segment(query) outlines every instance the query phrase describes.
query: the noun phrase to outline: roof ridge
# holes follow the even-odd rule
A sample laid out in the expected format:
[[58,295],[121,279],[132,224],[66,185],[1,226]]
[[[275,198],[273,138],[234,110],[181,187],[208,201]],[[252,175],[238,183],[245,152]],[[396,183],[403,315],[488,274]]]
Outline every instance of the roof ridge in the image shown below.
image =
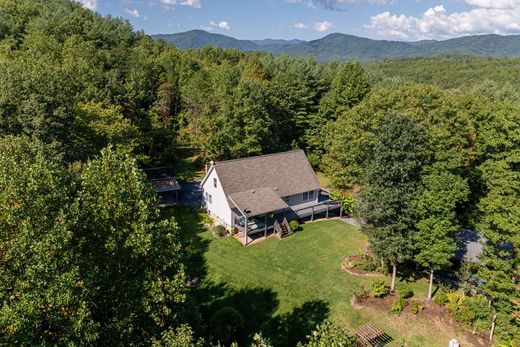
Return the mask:
[[215,161],[214,165],[225,163],[240,161],[242,161],[254,159],[262,157],[266,157],[278,155],[291,153],[298,152],[304,152],[304,150],[302,149],[296,149],[294,150],[265,154],[253,156],[227,160],[221,161]]

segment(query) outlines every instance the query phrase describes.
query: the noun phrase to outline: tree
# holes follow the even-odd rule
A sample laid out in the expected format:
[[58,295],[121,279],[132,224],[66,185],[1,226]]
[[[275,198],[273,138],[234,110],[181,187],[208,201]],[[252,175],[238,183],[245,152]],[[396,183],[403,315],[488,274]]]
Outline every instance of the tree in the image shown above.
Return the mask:
[[347,333],[337,326],[326,320],[318,326],[316,328],[308,337],[308,342],[304,344],[300,343],[297,345],[300,347],[349,347],[354,346],[354,341],[353,337],[348,335]]
[[73,145],[73,158],[80,159],[92,158],[99,153],[102,149],[111,144],[127,153],[132,153],[136,151],[141,139],[141,135],[138,128],[131,123],[129,119],[123,118],[121,107],[112,106],[108,108],[104,108],[100,103],[86,103],[88,104],[79,105],[76,111],[77,115],[74,121],[71,133],[71,141]]
[[188,316],[186,304],[187,281],[181,261],[181,247],[178,241],[178,227],[174,220],[160,220],[155,204],[155,195],[135,161],[127,155],[108,148],[103,150],[100,158],[87,163],[79,176],[79,190],[72,209],[75,220],[75,242],[78,246],[78,260],[82,273],[85,288],[89,294],[90,309],[93,317],[100,328],[99,340],[106,344],[148,344],[151,339],[159,339],[162,333],[186,322]]
[[416,225],[417,231],[413,234],[416,250],[415,260],[421,265],[430,269],[430,277],[428,295],[428,300],[432,299],[432,291],[434,272],[449,266],[457,248],[454,236],[461,229],[457,219],[456,208],[466,200],[469,191],[466,181],[459,175],[450,171],[443,162],[438,162],[426,170],[426,174],[422,179],[422,183],[418,193],[418,198],[415,206],[419,220]]
[[72,226],[67,217],[67,212],[70,206],[72,186],[66,172],[55,153],[39,141],[25,137],[8,136],[0,139],[0,303],[0,344],[25,346],[36,345],[76,345],[93,343],[97,336],[97,327],[90,313],[80,269],[76,266]]
[[366,185],[360,194],[361,210],[361,215],[366,221],[364,228],[370,238],[370,243],[378,255],[387,259],[393,266],[391,291],[395,291],[397,264],[412,258],[413,253],[412,236],[415,229],[415,220],[414,199],[420,183],[420,175],[425,157],[426,146],[423,133],[409,117],[399,114],[388,114],[382,121],[380,132],[373,150],[372,156],[367,164],[366,171],[367,180]]
[[370,86],[367,75],[364,70],[360,62],[347,62],[339,67],[331,84],[330,90],[323,98],[320,103],[320,113],[323,114],[326,121],[336,119],[340,113],[351,108],[361,102],[370,91]]

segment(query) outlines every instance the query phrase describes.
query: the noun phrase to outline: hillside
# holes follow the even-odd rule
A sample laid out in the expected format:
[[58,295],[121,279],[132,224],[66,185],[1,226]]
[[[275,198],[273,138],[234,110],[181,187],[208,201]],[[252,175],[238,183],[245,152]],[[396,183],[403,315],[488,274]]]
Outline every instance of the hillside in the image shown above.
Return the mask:
[[313,56],[319,60],[338,60],[353,59],[365,61],[371,61],[397,58],[428,57],[440,55],[463,55],[493,57],[520,57],[520,36],[481,35],[464,37],[441,41],[430,40],[414,42],[408,42],[376,40],[338,33],[331,34],[317,40],[310,41],[288,40],[241,40],[219,34],[210,33],[200,30],[193,30],[181,33],[154,35],[153,39],[161,39],[182,49],[194,48],[198,49],[208,45],[225,48],[234,48],[247,51],[263,51],[275,54],[287,54],[299,56]]
[[508,84],[518,91],[520,91],[520,87],[517,82],[520,78],[520,58],[505,58],[445,56],[438,57],[410,58],[380,61],[381,62],[372,62],[365,65],[366,69],[377,79],[387,79],[398,78],[403,79],[408,82],[434,84],[445,89],[470,89],[486,81],[492,81],[502,86]]

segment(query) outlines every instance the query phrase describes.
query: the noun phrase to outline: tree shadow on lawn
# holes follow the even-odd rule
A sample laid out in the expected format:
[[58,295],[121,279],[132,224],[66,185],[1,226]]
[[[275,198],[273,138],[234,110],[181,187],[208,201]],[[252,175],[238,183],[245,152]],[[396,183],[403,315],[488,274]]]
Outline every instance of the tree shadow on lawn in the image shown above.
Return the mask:
[[166,209],[162,210],[162,218],[174,217],[180,228],[180,238],[184,249],[183,262],[186,268],[186,273],[190,279],[198,278],[200,280],[204,279],[207,274],[207,266],[205,262],[204,255],[207,251],[211,240],[204,235],[207,231],[201,214],[202,212],[197,208],[179,205]]
[[[320,301],[310,301],[295,309],[291,312],[273,316],[279,305],[279,300],[276,293],[269,289],[261,288],[249,288],[237,290],[225,284],[212,284],[202,286],[196,290],[197,300],[200,304],[203,321],[208,325],[212,316],[219,310],[225,307],[232,307],[242,314],[244,318],[244,328],[234,337],[239,345],[249,345],[253,338],[254,334],[261,331],[264,336],[270,339],[273,345],[282,347],[287,346],[294,346],[300,341],[304,341],[314,328],[328,317],[330,311],[327,303]],[[207,326],[207,330],[211,332],[211,327]]]

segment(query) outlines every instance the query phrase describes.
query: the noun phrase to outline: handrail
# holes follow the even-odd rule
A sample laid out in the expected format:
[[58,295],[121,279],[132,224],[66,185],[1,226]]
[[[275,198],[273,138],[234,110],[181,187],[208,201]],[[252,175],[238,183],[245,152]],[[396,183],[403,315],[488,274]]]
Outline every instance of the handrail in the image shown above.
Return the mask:
[[281,238],[283,236],[282,233],[281,226],[279,222],[275,218],[274,225],[275,232],[279,234]]

